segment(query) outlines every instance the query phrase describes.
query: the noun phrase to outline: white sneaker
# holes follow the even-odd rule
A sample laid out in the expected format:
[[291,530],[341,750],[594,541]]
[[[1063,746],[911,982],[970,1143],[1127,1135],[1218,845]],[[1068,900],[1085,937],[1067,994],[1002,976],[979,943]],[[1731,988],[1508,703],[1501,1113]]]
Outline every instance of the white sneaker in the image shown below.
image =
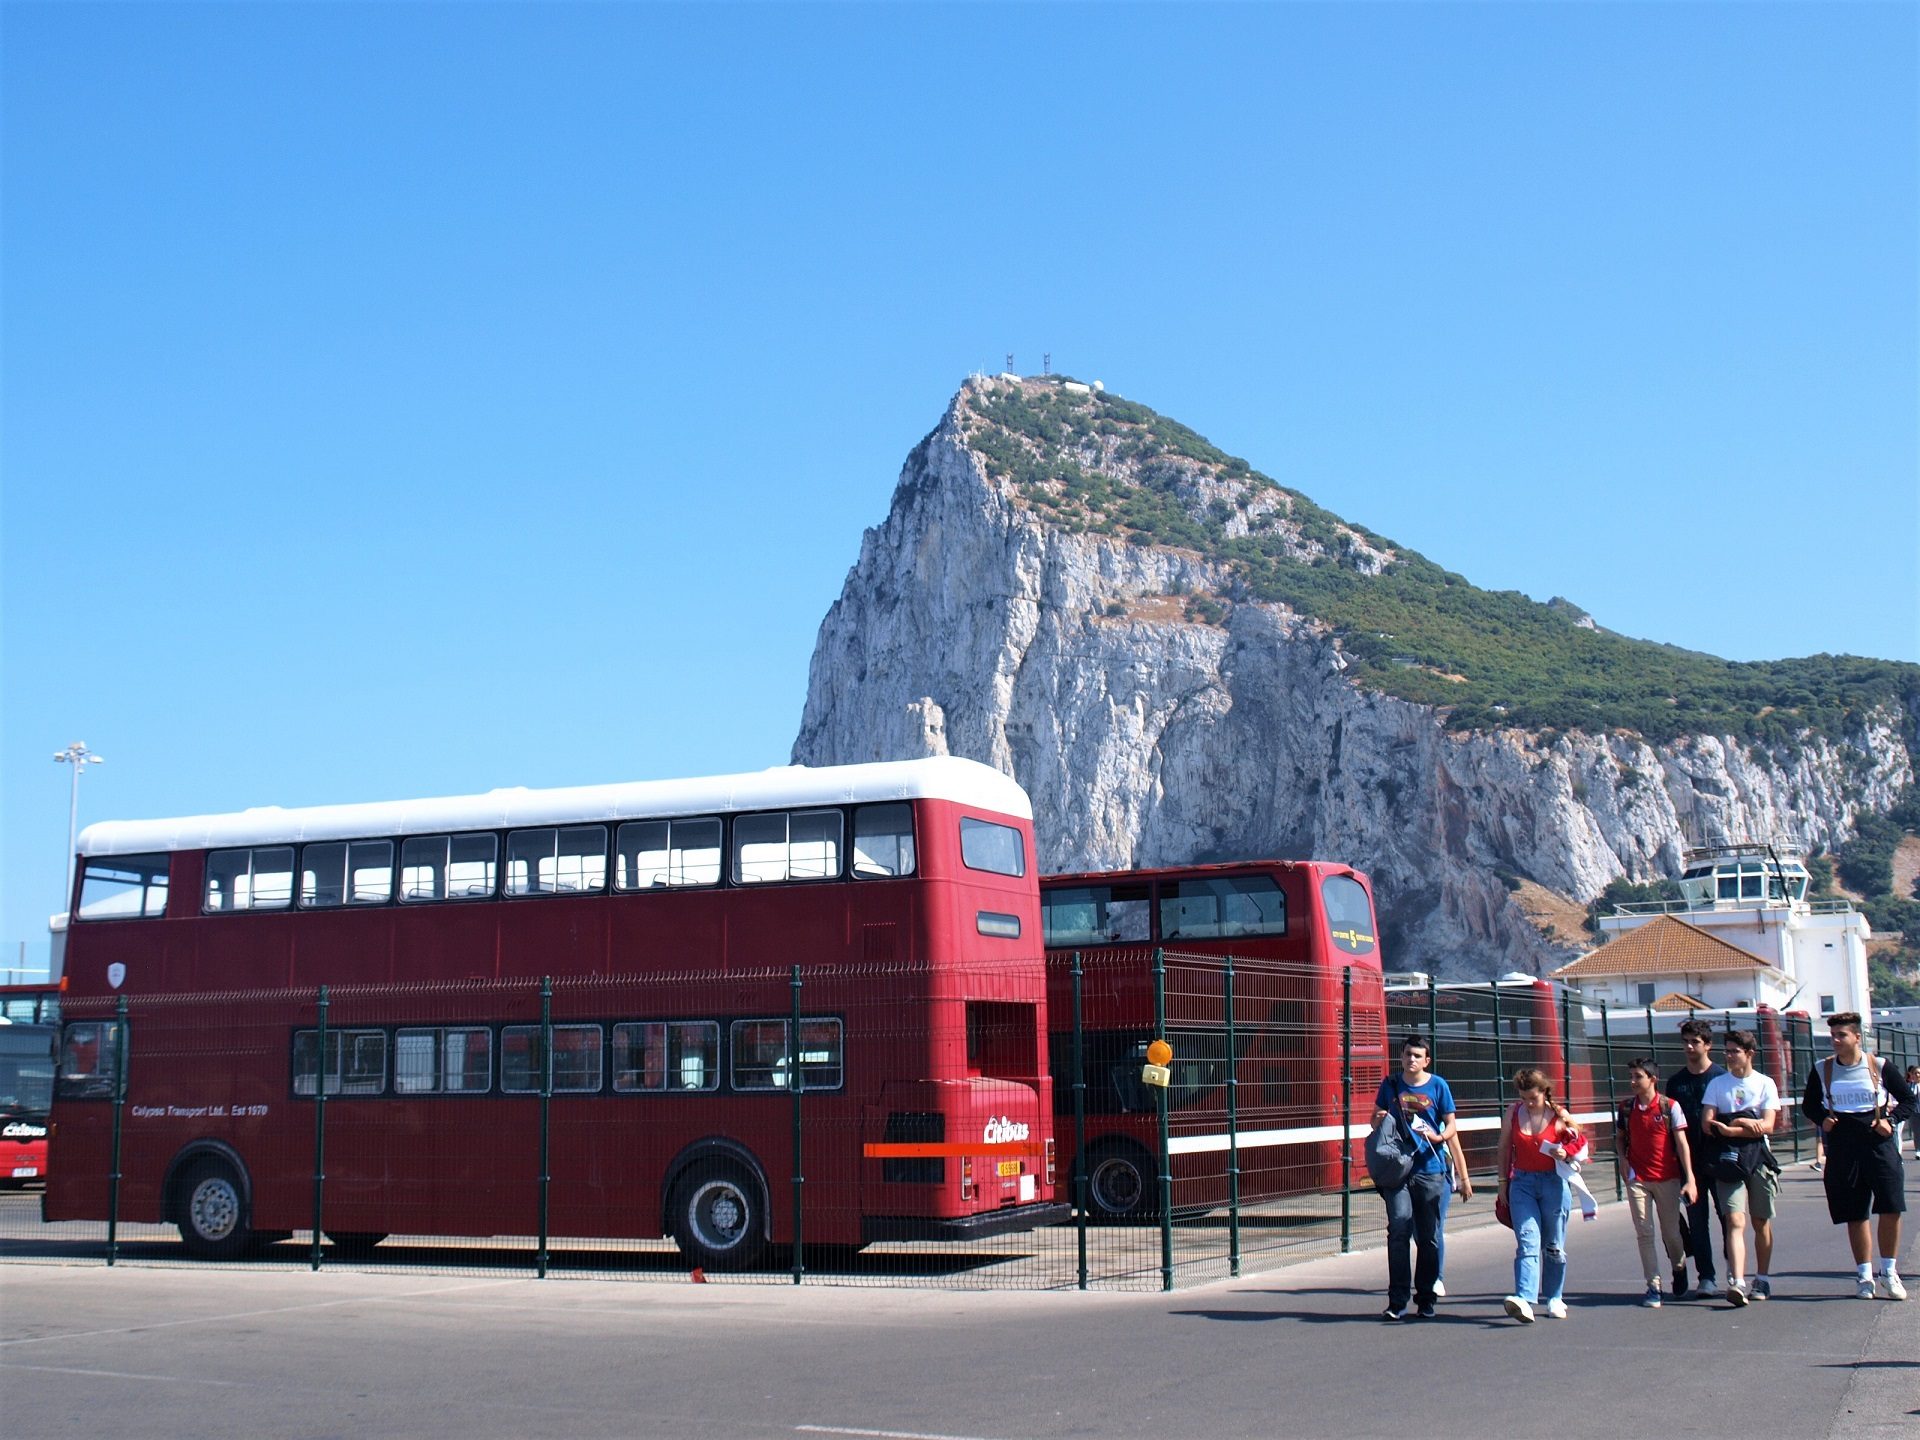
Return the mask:
[[1433,1294],[1436,1299],[1446,1297],[1447,1292],[1443,1281],[1436,1280],[1433,1289]]
[[1710,1277],[1701,1281],[1694,1292],[1700,1297],[1710,1299],[1718,1297],[1721,1293],[1719,1287],[1714,1279]]
[[1857,1280],[1855,1294],[1857,1298],[1870,1300],[1876,1297],[1876,1285],[1871,1279]]
[[1532,1305],[1524,1299],[1516,1295],[1508,1295],[1503,1302],[1506,1313],[1511,1317],[1524,1323],[1534,1323],[1534,1313]]
[[1749,1296],[1744,1284],[1738,1280],[1729,1281],[1726,1294],[1729,1301],[1736,1308],[1745,1307],[1749,1302]]
[[1568,1308],[1563,1299],[1556,1298],[1548,1301],[1545,1308],[1548,1316],[1557,1319],[1568,1319]]
[[1897,1273],[1883,1271],[1878,1280],[1886,1298],[1896,1301],[1904,1301],[1907,1297],[1906,1289]]

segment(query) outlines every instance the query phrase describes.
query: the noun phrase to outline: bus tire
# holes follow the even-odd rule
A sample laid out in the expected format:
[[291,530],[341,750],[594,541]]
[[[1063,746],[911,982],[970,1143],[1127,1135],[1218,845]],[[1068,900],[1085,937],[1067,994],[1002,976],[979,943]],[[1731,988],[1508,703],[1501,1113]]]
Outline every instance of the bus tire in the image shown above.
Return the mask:
[[216,1156],[192,1161],[178,1179],[177,1224],[186,1249],[198,1259],[224,1260],[238,1257],[248,1249],[251,1239],[246,1188],[234,1165]]
[[329,1230],[325,1232],[328,1242],[342,1259],[364,1259],[370,1257],[374,1249],[388,1237],[387,1232],[337,1232]]
[[1151,1158],[1142,1147],[1127,1141],[1109,1141],[1091,1148],[1087,1164],[1087,1199],[1090,1219],[1108,1223],[1140,1219],[1154,1210],[1155,1182]]
[[731,1161],[697,1162],[675,1184],[670,1209],[670,1231],[683,1255],[697,1267],[718,1270],[748,1269],[760,1260],[766,1251],[766,1208],[756,1180],[744,1167]]

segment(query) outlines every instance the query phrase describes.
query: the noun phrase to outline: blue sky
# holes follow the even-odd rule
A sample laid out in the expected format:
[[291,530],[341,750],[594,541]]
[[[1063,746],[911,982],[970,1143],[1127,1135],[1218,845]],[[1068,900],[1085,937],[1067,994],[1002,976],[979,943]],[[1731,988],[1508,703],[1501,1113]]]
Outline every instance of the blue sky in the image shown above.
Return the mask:
[[84,781],[81,821],[750,769],[786,761],[814,637],[906,457],[970,369],[1054,365],[1169,413],[1319,502],[1491,587],[1573,598],[1611,628],[1746,660],[1833,650],[1920,661],[1920,500],[1916,500],[1916,9],[1911,6],[87,5],[0,6],[0,341],[4,503],[0,516],[0,959],[59,909],[69,780],[51,752],[78,737],[109,758]]

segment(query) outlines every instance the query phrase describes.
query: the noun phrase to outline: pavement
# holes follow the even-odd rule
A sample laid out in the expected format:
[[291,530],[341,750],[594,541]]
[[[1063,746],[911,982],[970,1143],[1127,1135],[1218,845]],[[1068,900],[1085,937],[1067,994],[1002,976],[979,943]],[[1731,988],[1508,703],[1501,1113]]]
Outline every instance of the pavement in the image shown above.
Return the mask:
[[[862,1436],[880,1440],[1026,1440],[1030,1437],[1404,1436],[1422,1433],[1576,1437],[1700,1430],[1753,1437],[1920,1440],[1920,1303],[1854,1300],[1843,1233],[1827,1222],[1817,1176],[1800,1166],[1785,1175],[1771,1301],[1742,1308],[1691,1300],[1642,1311],[1636,1246],[1623,1203],[1571,1228],[1568,1320],[1519,1326],[1499,1306],[1512,1283],[1511,1235],[1495,1226],[1457,1232],[1449,1242],[1448,1297],[1435,1321],[1383,1324],[1385,1255],[1377,1248],[1168,1294],[911,1290],[830,1285],[733,1286],[268,1268],[212,1269],[37,1262],[0,1265],[0,1411],[9,1437],[474,1437],[542,1432],[588,1437]],[[1378,1202],[1370,1203],[1361,1236],[1379,1238]],[[1920,1200],[1920,1166],[1909,1164],[1908,1196]]]

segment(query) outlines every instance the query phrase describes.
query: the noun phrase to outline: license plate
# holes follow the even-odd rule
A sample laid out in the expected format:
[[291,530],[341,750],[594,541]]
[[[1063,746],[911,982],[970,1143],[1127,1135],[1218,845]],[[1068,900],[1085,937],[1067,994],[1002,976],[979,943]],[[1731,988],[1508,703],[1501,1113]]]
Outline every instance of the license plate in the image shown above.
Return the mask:
[[998,1163],[997,1175],[1002,1178],[1018,1176],[1021,1172],[1021,1161],[1017,1160],[1004,1160]]
[[12,1178],[26,1178],[37,1177],[38,1173],[37,1167],[28,1166],[12,1168]]

